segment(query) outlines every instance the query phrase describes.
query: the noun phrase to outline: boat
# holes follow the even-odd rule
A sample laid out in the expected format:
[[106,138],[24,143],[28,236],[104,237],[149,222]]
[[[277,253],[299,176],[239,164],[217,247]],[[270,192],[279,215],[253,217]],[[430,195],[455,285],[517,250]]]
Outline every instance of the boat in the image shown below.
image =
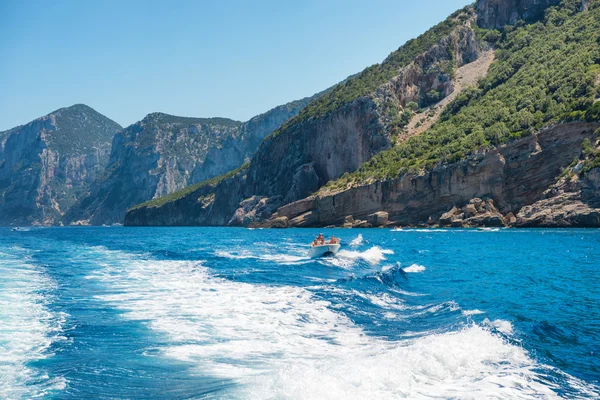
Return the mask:
[[335,255],[339,250],[342,244],[338,243],[333,244],[328,244],[313,246],[309,249],[308,254],[309,258],[315,258],[330,255]]

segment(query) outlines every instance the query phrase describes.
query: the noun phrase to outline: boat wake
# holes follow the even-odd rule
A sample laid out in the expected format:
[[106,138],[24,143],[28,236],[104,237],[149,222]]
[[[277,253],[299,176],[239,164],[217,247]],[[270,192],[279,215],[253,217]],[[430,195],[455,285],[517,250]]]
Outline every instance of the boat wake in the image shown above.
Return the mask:
[[[201,262],[148,260],[140,255],[94,248],[90,250],[104,265],[93,277],[112,290],[97,298],[122,311],[124,318],[138,321],[165,338],[165,344],[160,350],[161,355],[196,364],[200,372],[235,381],[239,384],[225,395],[233,398],[364,399],[414,398],[426,396],[438,398],[479,398],[484,393],[491,393],[497,398],[557,398],[556,375],[568,381],[571,389],[570,397],[590,397],[598,394],[597,388],[535,361],[527,351],[505,339],[510,333],[500,320],[480,325],[471,323],[451,332],[428,333],[401,340],[385,340],[369,335],[342,311],[335,297],[326,300],[316,294],[320,287],[310,288],[243,283],[216,277]],[[348,296],[358,293],[367,301],[400,317],[410,311],[402,301],[385,293],[376,294],[339,283],[328,284],[327,289]],[[365,282],[372,281],[401,288],[405,272],[398,266],[363,277]],[[457,310],[458,305],[446,304],[423,306],[421,312],[438,312],[442,309]],[[376,260],[382,260],[384,250],[371,248]],[[354,258],[365,258],[357,252]]]
[[48,307],[52,292],[55,288],[53,282],[44,272],[42,268],[32,262],[26,249],[13,248],[0,250],[0,398],[12,399],[41,397],[54,391],[65,389],[67,381],[64,377],[51,377],[42,369],[32,367],[30,363],[52,356],[49,348],[54,342],[66,339],[62,335],[62,326],[67,316],[62,313],[52,313]]

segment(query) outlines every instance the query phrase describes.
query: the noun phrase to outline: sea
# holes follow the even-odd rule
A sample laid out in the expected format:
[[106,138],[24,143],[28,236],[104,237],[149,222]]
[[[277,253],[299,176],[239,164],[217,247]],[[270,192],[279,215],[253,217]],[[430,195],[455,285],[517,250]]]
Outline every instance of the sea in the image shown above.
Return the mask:
[[[300,229],[270,230],[234,228],[33,227],[16,230],[0,227],[0,399],[560,399],[600,399],[600,229],[403,229]],[[341,238],[342,248],[336,256],[314,259],[306,257],[309,244],[318,233]]]

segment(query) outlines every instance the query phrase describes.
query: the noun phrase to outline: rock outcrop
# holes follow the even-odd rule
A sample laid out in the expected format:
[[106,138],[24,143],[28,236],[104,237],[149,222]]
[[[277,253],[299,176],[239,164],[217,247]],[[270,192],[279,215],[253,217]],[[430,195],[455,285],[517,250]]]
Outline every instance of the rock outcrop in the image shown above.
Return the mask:
[[582,176],[576,172],[568,174],[560,179],[558,183],[554,185],[544,193],[543,198],[530,205],[523,207],[516,216],[515,226],[528,227],[568,227],[572,226],[587,227],[600,227],[600,168],[594,168]]
[[478,18],[478,25],[483,28],[488,29],[500,29],[507,25],[513,25],[519,20],[523,20],[527,22],[532,22],[543,18],[545,10],[550,6],[559,4],[562,0],[478,0],[476,7]]
[[72,205],[86,193],[93,181],[101,175],[109,159],[111,141],[114,134],[122,128],[118,124],[85,105],[79,104],[60,109],[25,125],[0,133],[0,225],[57,225]]
[[[492,199],[483,200],[478,198],[474,198],[466,205],[462,209],[455,206],[449,211],[443,214],[439,219],[438,226],[461,227],[502,227],[507,225],[507,221],[495,206]],[[435,222],[430,218],[427,222],[430,225]]]

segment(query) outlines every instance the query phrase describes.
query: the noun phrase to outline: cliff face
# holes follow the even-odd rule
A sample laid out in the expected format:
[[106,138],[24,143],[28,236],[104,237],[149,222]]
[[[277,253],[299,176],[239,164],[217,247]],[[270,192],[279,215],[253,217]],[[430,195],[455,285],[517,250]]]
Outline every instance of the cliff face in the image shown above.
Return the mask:
[[151,114],[139,122],[130,126],[117,134],[113,140],[110,161],[104,176],[95,183],[87,196],[71,209],[64,219],[64,223],[97,225],[123,222],[127,208],[151,199],[170,194],[187,186],[216,176],[240,166],[254,153],[264,138],[288,119],[296,114],[313,99],[320,94],[277,107],[244,123],[223,118],[186,118],[157,113]]
[[[581,144],[586,139],[594,139],[600,123],[573,123],[559,125],[528,137],[486,152],[480,152],[458,163],[436,168],[430,172],[419,175],[408,174],[396,180],[381,181],[329,195],[311,197],[280,208],[274,217],[286,217],[292,226],[311,226],[342,225],[350,215],[354,219],[369,220],[370,215],[380,211],[387,212],[391,223],[399,225],[437,224],[443,214],[454,206],[462,207],[474,198],[491,199],[502,214],[517,213],[522,209],[522,219],[527,211],[525,207],[541,200],[549,186],[555,183],[564,168],[581,155]],[[598,197],[593,183],[589,183],[582,200],[589,202]],[[594,182],[594,174],[589,174],[590,181]],[[528,225],[537,225],[533,221]]]
[[[469,14],[465,13],[464,18],[452,29],[436,41],[415,59],[396,71],[393,76],[370,92],[348,103],[342,104],[322,116],[303,119],[293,119],[279,131],[265,140],[252,158],[248,168],[236,178],[227,180],[216,186],[213,205],[208,208],[201,219],[193,218],[197,224],[216,225],[222,224],[235,225],[244,224],[249,220],[245,213],[251,213],[253,220],[268,217],[277,207],[306,197],[328,182],[356,169],[376,154],[390,147],[392,143],[392,133],[408,102],[425,103],[425,95],[434,90],[442,99],[452,93],[454,86],[452,80],[453,69],[478,59],[484,50],[473,31]],[[167,214],[163,219],[157,210],[147,211],[158,219],[142,217],[143,210],[137,209],[126,219],[126,224],[134,224],[138,218],[157,224],[169,223],[187,225],[189,221],[187,212],[180,210],[178,219],[176,206],[169,205],[162,209]],[[264,208],[263,212],[257,212],[253,207],[247,208],[255,196],[270,198],[268,205],[258,202],[255,206]]]
[[154,113],[116,134],[113,140],[110,161],[105,173],[106,177],[94,184],[89,195],[71,210],[65,217],[65,223],[77,223],[81,220],[94,225],[106,223],[121,222],[125,211],[131,205],[175,191],[206,177],[202,167],[206,163],[210,164],[208,170],[217,168],[207,156],[212,151],[215,158],[221,162],[228,163],[243,162],[243,150],[233,147],[241,126],[240,122],[224,119],[209,119],[181,118],[159,113]]
[[531,22],[542,19],[544,15],[544,11],[550,6],[559,4],[562,0],[478,0],[476,7],[478,16],[478,25],[483,28],[488,29],[499,29],[507,25],[513,25],[519,20],[524,20],[527,22]]
[[[427,173],[416,175],[408,174],[395,180],[376,182],[329,195],[313,196],[279,207],[270,204],[269,198],[255,198],[247,202],[245,210],[259,215],[256,220],[240,218],[240,223],[246,225],[254,224],[267,227],[283,223],[285,227],[341,226],[350,221],[372,221],[380,213],[385,213],[385,224],[399,225],[444,224],[444,216],[452,207],[465,208],[474,199],[482,198],[491,202],[494,219],[474,218],[464,222],[460,216],[454,226],[472,225],[557,226],[600,226],[600,169],[594,168],[582,178],[574,178],[565,183],[564,179],[556,183],[564,169],[582,154],[582,142],[586,139],[597,141],[600,122],[560,124],[493,150],[482,151],[461,162],[437,168]],[[146,207],[132,210],[127,214],[126,225],[226,225],[227,216],[213,214],[218,210],[213,207],[215,187],[205,187],[187,196],[159,207]],[[227,193],[234,194],[241,186],[237,176],[218,185],[221,199]]]
[[478,59],[484,50],[476,38],[470,21],[466,20],[436,42],[413,61],[398,70],[397,74],[370,93],[347,104],[342,105],[320,118],[313,118],[290,125],[277,135],[266,140],[253,158],[247,172],[247,194],[267,196],[282,196],[283,203],[288,203],[307,196],[329,181],[336,179],[345,173],[354,171],[362,164],[381,151],[390,147],[396,122],[408,103],[413,102],[428,106],[426,95],[433,91],[442,99],[451,94],[453,89],[452,75],[455,69]]
[[121,127],[116,123],[84,105],[76,105],[61,109],[22,126],[0,133],[0,225],[46,225],[57,224],[65,213],[85,192],[102,171],[108,162],[112,137]]
[[[551,0],[479,0],[476,14],[468,7],[390,55],[383,63],[366,69],[315,102],[265,140],[247,167],[236,175],[215,183],[207,193],[192,192],[171,202],[134,208],[126,216],[126,224],[201,225],[318,226],[328,225],[365,226],[371,221],[401,224],[434,223],[464,225],[516,223],[529,217],[515,214],[546,197],[544,191],[559,178],[562,169],[581,153],[582,139],[592,137],[597,119],[594,103],[598,97],[597,60],[597,6],[588,0],[575,7],[571,1],[560,5],[542,24],[524,25],[500,34],[490,31],[476,35],[475,20],[484,28],[501,27],[521,19],[532,21],[542,17],[546,8],[559,2]],[[316,196],[309,195],[334,179]],[[495,58],[491,43],[501,50]],[[587,192],[595,192],[590,183]],[[469,83],[474,86],[462,92]]]

